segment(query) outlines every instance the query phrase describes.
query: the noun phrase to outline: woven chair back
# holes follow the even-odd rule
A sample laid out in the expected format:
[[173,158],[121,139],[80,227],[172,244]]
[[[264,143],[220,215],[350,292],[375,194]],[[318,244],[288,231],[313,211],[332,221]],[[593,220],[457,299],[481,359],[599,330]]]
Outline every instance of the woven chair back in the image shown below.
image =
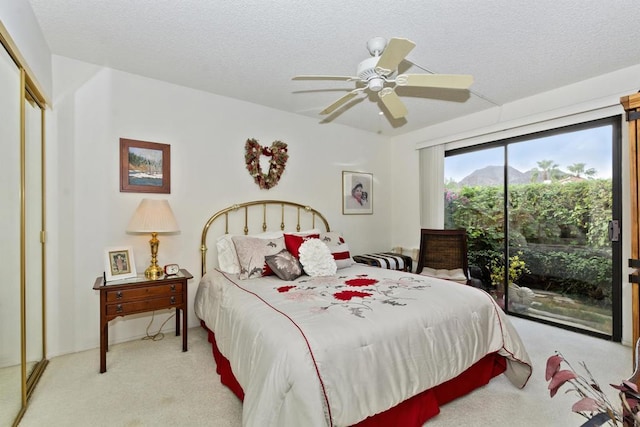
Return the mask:
[[417,273],[420,273],[424,267],[429,267],[435,269],[442,269],[451,270],[461,268],[464,272],[466,277],[469,278],[468,267],[467,241],[466,230],[462,229],[449,230],[429,229],[421,229],[421,239],[418,260]]

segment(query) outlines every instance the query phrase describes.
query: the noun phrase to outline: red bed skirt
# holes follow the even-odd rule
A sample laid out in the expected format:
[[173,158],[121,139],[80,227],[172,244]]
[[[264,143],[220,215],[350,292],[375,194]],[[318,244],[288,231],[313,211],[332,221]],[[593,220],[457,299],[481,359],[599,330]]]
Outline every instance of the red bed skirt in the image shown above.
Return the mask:
[[[477,388],[485,385],[494,377],[506,371],[506,359],[496,353],[490,353],[458,376],[446,382],[406,400],[388,410],[370,417],[358,423],[353,427],[386,427],[390,426],[419,427],[426,421],[440,412],[440,406],[466,394]],[[219,351],[216,344],[214,334],[203,323],[202,325],[208,333],[208,339],[212,346],[213,355],[217,366],[216,371],[220,376],[221,383],[228,387],[240,400],[244,400],[244,393],[241,386],[237,381],[231,369],[229,362]]]

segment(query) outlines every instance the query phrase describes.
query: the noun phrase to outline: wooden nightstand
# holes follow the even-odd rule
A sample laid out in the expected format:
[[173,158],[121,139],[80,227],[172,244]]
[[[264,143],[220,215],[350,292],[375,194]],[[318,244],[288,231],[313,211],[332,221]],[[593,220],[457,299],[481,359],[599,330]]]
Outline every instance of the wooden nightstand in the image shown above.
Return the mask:
[[177,275],[164,277],[156,280],[150,280],[141,275],[133,279],[105,282],[102,276],[96,278],[93,289],[100,291],[100,373],[106,372],[106,353],[108,349],[108,322],[119,316],[171,308],[176,308],[176,336],[180,336],[180,310],[182,310],[182,320],[183,352],[187,350],[187,306],[188,302],[187,293],[188,288],[187,281],[194,277],[186,270],[182,268]]

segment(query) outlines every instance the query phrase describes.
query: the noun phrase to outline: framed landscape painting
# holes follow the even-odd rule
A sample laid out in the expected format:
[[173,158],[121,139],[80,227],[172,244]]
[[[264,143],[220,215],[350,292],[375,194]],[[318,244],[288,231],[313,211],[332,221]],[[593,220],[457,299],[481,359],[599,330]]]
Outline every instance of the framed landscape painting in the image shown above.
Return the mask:
[[170,193],[170,145],[151,142],[120,138],[120,192],[153,193]]

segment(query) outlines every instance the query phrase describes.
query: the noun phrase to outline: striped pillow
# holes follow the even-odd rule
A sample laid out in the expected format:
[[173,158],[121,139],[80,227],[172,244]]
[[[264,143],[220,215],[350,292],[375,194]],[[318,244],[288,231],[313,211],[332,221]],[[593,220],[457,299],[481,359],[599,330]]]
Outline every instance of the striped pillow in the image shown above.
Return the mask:
[[351,256],[348,245],[339,232],[326,232],[320,234],[320,240],[324,242],[328,246],[335,261],[338,269],[345,268],[351,266],[354,262]]

